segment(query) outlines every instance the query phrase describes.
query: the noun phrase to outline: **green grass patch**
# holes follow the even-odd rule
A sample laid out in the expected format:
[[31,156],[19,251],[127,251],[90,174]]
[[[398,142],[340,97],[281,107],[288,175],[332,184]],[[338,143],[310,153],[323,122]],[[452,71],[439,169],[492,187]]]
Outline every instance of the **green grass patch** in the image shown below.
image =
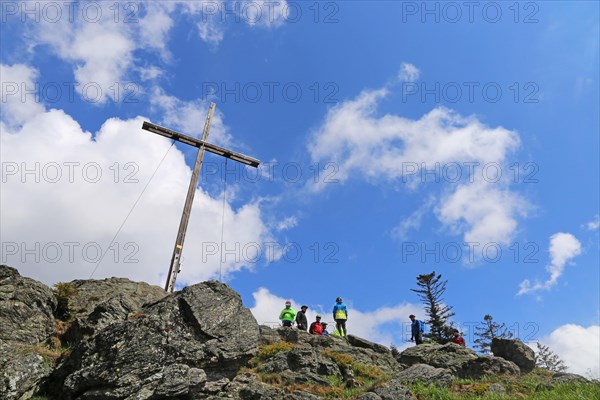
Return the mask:
[[279,342],[263,346],[260,347],[256,357],[261,360],[265,360],[272,357],[281,352],[290,351],[294,348],[294,344],[287,342]]
[[[543,388],[544,384],[549,382],[552,375],[551,372],[534,370],[533,372],[522,377],[495,376],[476,381],[465,379],[456,379],[449,388],[442,388],[431,385],[427,386],[421,383],[407,385],[418,400],[503,400],[514,399],[537,400],[600,400],[600,385],[591,383],[581,383],[577,382],[556,384],[551,388]],[[492,383],[499,383],[506,389],[506,393],[489,393],[488,389]]]

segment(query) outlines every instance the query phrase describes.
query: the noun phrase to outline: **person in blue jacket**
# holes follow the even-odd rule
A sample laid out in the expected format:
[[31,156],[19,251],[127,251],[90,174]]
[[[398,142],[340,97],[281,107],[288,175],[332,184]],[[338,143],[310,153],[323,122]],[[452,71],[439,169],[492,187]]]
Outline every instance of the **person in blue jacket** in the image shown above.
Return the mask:
[[422,335],[424,331],[424,325],[423,321],[417,320],[414,314],[412,314],[408,317],[411,319],[411,341],[415,341],[416,345],[422,344],[423,342],[423,337]]
[[348,318],[348,313],[346,305],[343,302],[341,297],[337,297],[336,302],[333,308],[333,317],[336,323],[336,327],[342,337],[346,336],[347,331],[346,330],[346,322]]

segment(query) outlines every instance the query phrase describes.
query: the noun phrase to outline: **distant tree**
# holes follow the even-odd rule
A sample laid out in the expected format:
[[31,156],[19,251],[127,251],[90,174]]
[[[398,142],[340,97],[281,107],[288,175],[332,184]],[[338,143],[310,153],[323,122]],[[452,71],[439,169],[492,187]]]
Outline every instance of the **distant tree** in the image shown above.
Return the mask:
[[452,336],[452,327],[449,323],[449,319],[456,314],[451,311],[452,307],[448,306],[443,303],[443,295],[446,289],[447,280],[441,280],[441,274],[436,275],[435,271],[429,274],[424,274],[417,276],[417,284],[420,289],[410,289],[416,292],[424,305],[428,319],[424,322],[430,326],[430,333],[423,335],[439,343],[447,343]]
[[474,347],[484,354],[489,354],[492,340],[494,338],[509,339],[513,337],[512,333],[508,329],[504,323],[500,324],[493,321],[493,317],[487,313],[483,319],[484,319],[480,324],[480,326],[476,326],[474,336],[477,337],[474,341]]
[[539,342],[537,342],[536,364],[537,367],[546,369],[555,372],[563,372],[567,370],[567,367],[564,362],[560,357],[550,350],[549,346],[545,346]]

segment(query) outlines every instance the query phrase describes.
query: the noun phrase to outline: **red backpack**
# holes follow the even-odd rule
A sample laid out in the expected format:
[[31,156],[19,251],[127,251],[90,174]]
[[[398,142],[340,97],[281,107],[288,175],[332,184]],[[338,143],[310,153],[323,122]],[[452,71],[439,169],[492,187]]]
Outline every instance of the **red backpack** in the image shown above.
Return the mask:
[[322,323],[314,321],[310,326],[309,333],[317,335],[322,335],[323,329],[321,324]]

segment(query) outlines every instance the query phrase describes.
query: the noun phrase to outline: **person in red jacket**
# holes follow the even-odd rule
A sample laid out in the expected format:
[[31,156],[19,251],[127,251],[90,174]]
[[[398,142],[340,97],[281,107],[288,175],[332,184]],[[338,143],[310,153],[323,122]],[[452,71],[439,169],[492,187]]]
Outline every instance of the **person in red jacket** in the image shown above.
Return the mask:
[[309,333],[316,335],[322,335],[323,331],[323,328],[321,324],[321,317],[318,313],[316,316],[316,321],[311,324],[309,329]]
[[460,332],[456,329],[454,329],[453,332],[454,337],[450,340],[450,342],[455,343],[462,346],[466,346],[465,340],[460,336]]

